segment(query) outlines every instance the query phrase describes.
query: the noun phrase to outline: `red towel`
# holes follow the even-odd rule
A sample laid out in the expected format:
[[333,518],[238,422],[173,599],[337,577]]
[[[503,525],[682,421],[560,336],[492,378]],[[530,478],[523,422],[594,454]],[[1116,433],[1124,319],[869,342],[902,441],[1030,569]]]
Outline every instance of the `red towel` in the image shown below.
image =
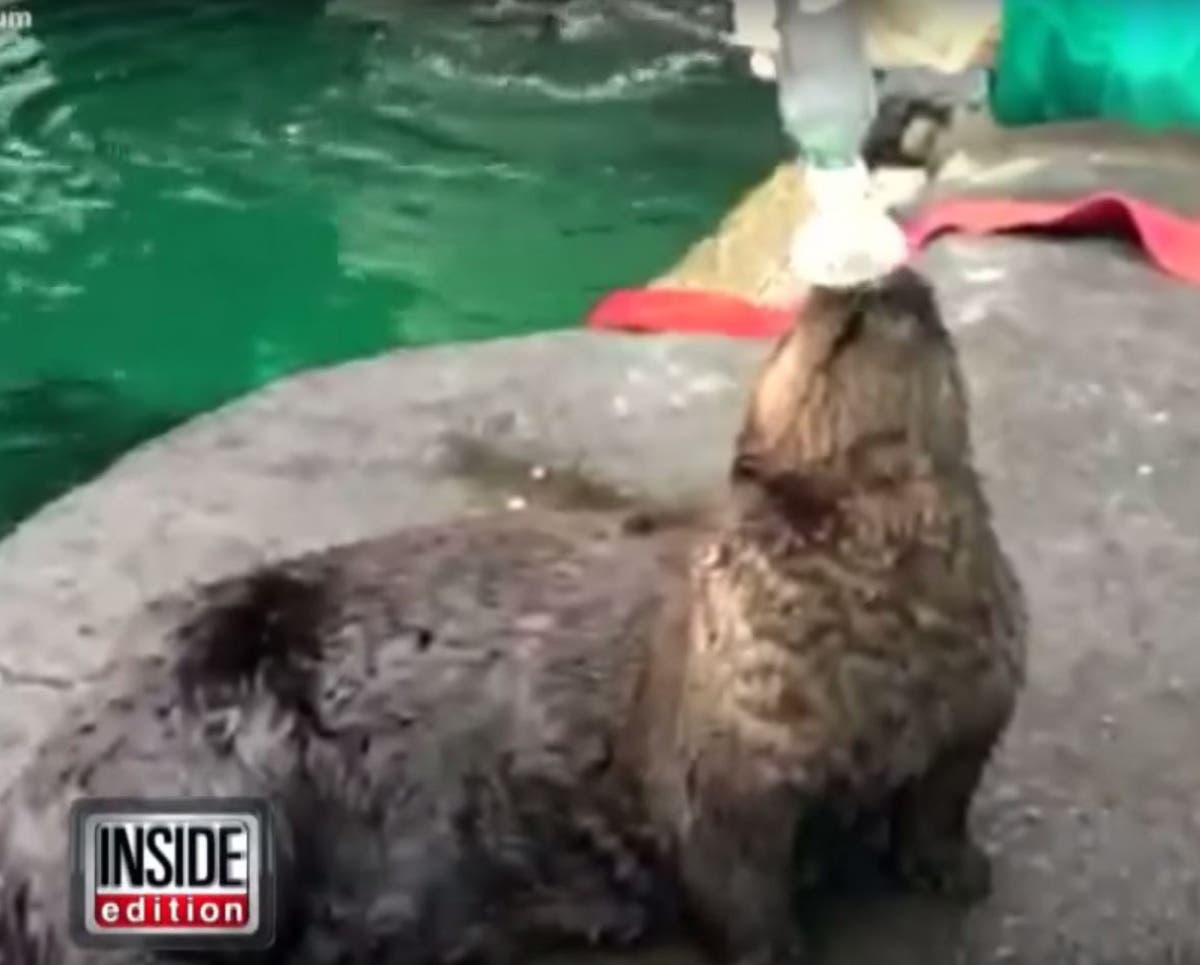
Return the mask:
[[[1155,266],[1181,279],[1200,286],[1200,219],[1191,219],[1121,194],[1103,193],[1068,202],[986,199],[960,199],[943,201],[919,213],[905,228],[913,251],[918,251],[946,232],[960,231],[975,235],[1032,229],[1068,233],[1120,233],[1138,244]],[[776,336],[787,327],[793,310],[762,305],[732,295],[694,290],[648,288],[618,290],[603,298],[589,314],[585,323],[591,328],[647,332],[671,332],[757,338]]]

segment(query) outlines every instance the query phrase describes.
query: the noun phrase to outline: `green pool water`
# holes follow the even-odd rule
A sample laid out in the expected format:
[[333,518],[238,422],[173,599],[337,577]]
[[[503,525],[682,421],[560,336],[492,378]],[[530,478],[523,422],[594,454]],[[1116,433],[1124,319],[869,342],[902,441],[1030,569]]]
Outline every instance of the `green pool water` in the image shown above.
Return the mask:
[[460,3],[351,0],[338,4],[228,0],[136,2],[26,2],[34,28],[0,34],[0,533],[69,486],[92,475],[131,445],[245,391],[297,370],[405,345],[472,339],[572,326],[599,294],[662,270],[780,155],[771,94],[719,57],[670,32],[614,25],[583,4],[574,5],[566,39],[545,43],[518,26],[480,26]]

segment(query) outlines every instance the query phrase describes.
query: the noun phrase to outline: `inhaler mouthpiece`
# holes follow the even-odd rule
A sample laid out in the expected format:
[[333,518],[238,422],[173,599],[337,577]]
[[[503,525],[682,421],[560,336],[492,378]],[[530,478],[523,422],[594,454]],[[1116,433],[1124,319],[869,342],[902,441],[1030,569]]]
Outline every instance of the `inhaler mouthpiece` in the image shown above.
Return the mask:
[[794,236],[790,252],[791,268],[806,284],[825,287],[851,287],[886,275],[906,261],[909,253],[907,240],[902,229],[872,194],[869,174],[864,163],[859,159],[852,164],[834,168],[807,167],[804,180],[812,208]]

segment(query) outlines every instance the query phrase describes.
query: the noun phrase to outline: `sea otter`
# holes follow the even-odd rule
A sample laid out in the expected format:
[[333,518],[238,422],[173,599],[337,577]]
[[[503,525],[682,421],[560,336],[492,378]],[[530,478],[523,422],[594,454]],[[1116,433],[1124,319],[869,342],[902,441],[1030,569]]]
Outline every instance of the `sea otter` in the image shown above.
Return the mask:
[[267,797],[277,815],[281,920],[276,945],[252,960],[300,964],[402,962],[406,965],[512,961],[569,942],[621,946],[691,927],[728,961],[782,963],[803,953],[797,901],[836,872],[842,842],[861,840],[913,885],[968,896],[986,891],[986,862],[967,833],[967,808],[990,753],[1011,715],[1023,672],[1025,617],[1018,584],[1000,549],[971,460],[966,403],[953,349],[928,284],[909,269],[850,291],[818,291],[768,359],[752,392],[723,504],[699,527],[620,526],[607,514],[528,513],[428,526],[295,559],[156,604],[132,625],[115,664],[84,693],[0,802],[0,957],[5,965],[146,961],[145,952],[89,952],[66,938],[67,810],[77,796],[251,795]]

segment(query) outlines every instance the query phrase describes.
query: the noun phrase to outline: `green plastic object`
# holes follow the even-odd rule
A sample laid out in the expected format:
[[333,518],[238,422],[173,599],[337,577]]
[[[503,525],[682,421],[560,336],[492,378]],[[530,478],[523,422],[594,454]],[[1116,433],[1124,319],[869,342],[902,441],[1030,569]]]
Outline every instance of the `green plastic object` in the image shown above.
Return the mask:
[[1001,39],[990,90],[991,109],[998,122],[1013,126],[1081,119],[1118,121],[1145,128],[1200,127],[1200,0],[1004,0]]

